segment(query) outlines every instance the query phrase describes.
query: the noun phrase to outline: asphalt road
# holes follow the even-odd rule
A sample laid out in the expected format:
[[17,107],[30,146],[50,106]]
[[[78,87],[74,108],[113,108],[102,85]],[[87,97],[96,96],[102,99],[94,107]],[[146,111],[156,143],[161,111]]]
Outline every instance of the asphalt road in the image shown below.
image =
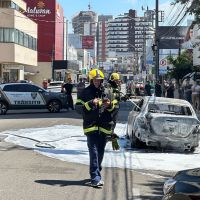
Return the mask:
[[[46,157],[35,152],[31,149],[28,149],[4,142],[1,136],[0,149],[0,200],[83,200],[132,200],[161,200],[162,192],[162,185],[167,178],[172,175],[166,172],[156,171],[150,171],[134,170],[111,168],[104,168],[102,174],[104,178],[105,184],[102,189],[95,189],[90,187],[86,184],[89,180],[88,171],[88,166],[66,162]],[[75,111],[70,111],[68,112],[64,110],[60,113],[50,113],[45,110],[39,110],[37,111],[9,111],[7,115],[3,116],[0,116],[0,132],[11,129],[16,129],[38,127],[46,127],[56,125],[64,124],[81,125],[83,121]],[[122,122],[126,121],[128,111],[131,107],[122,105],[122,110],[119,116],[119,121]]]

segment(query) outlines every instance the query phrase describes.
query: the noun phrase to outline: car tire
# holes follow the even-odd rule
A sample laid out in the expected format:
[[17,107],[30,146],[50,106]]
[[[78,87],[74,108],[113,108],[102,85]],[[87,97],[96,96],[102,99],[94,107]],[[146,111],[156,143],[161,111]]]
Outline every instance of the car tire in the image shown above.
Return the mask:
[[142,146],[142,142],[135,136],[135,133],[132,133],[131,140],[131,148],[140,148]]
[[53,100],[49,102],[48,107],[49,112],[53,113],[57,113],[60,112],[61,108],[61,103],[57,100]]
[[5,115],[7,113],[8,107],[6,103],[1,101],[0,104],[0,115]]

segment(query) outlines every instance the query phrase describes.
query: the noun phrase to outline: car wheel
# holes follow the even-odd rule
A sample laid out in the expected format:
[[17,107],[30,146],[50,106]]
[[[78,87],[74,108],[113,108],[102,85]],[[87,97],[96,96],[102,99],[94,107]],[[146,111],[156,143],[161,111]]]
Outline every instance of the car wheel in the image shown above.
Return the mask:
[[142,142],[135,136],[135,133],[132,133],[131,142],[131,147],[134,148],[140,148],[142,146]]
[[49,102],[48,107],[49,112],[54,113],[60,112],[61,107],[61,103],[57,100],[53,100]]
[[6,103],[2,102],[0,102],[0,115],[5,115],[7,113],[8,107]]

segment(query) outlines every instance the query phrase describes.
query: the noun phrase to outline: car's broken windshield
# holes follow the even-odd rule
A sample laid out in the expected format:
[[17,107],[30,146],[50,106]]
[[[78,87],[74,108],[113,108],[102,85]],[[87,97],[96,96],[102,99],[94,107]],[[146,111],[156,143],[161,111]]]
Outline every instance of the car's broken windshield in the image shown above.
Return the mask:
[[192,113],[189,107],[187,106],[168,104],[149,104],[148,107],[148,112],[157,113],[171,114],[180,115],[185,115],[189,116],[193,114]]

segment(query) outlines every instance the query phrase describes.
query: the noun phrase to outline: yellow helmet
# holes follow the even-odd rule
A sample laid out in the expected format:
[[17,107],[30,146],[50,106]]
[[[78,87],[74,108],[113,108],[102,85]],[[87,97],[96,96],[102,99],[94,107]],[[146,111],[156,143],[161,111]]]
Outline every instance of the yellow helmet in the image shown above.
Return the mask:
[[115,72],[116,73],[112,73],[110,77],[111,80],[120,80],[120,75],[119,74]]
[[94,69],[90,71],[89,74],[89,79],[91,80],[95,78],[96,79],[104,79],[104,75],[102,71],[98,69]]

